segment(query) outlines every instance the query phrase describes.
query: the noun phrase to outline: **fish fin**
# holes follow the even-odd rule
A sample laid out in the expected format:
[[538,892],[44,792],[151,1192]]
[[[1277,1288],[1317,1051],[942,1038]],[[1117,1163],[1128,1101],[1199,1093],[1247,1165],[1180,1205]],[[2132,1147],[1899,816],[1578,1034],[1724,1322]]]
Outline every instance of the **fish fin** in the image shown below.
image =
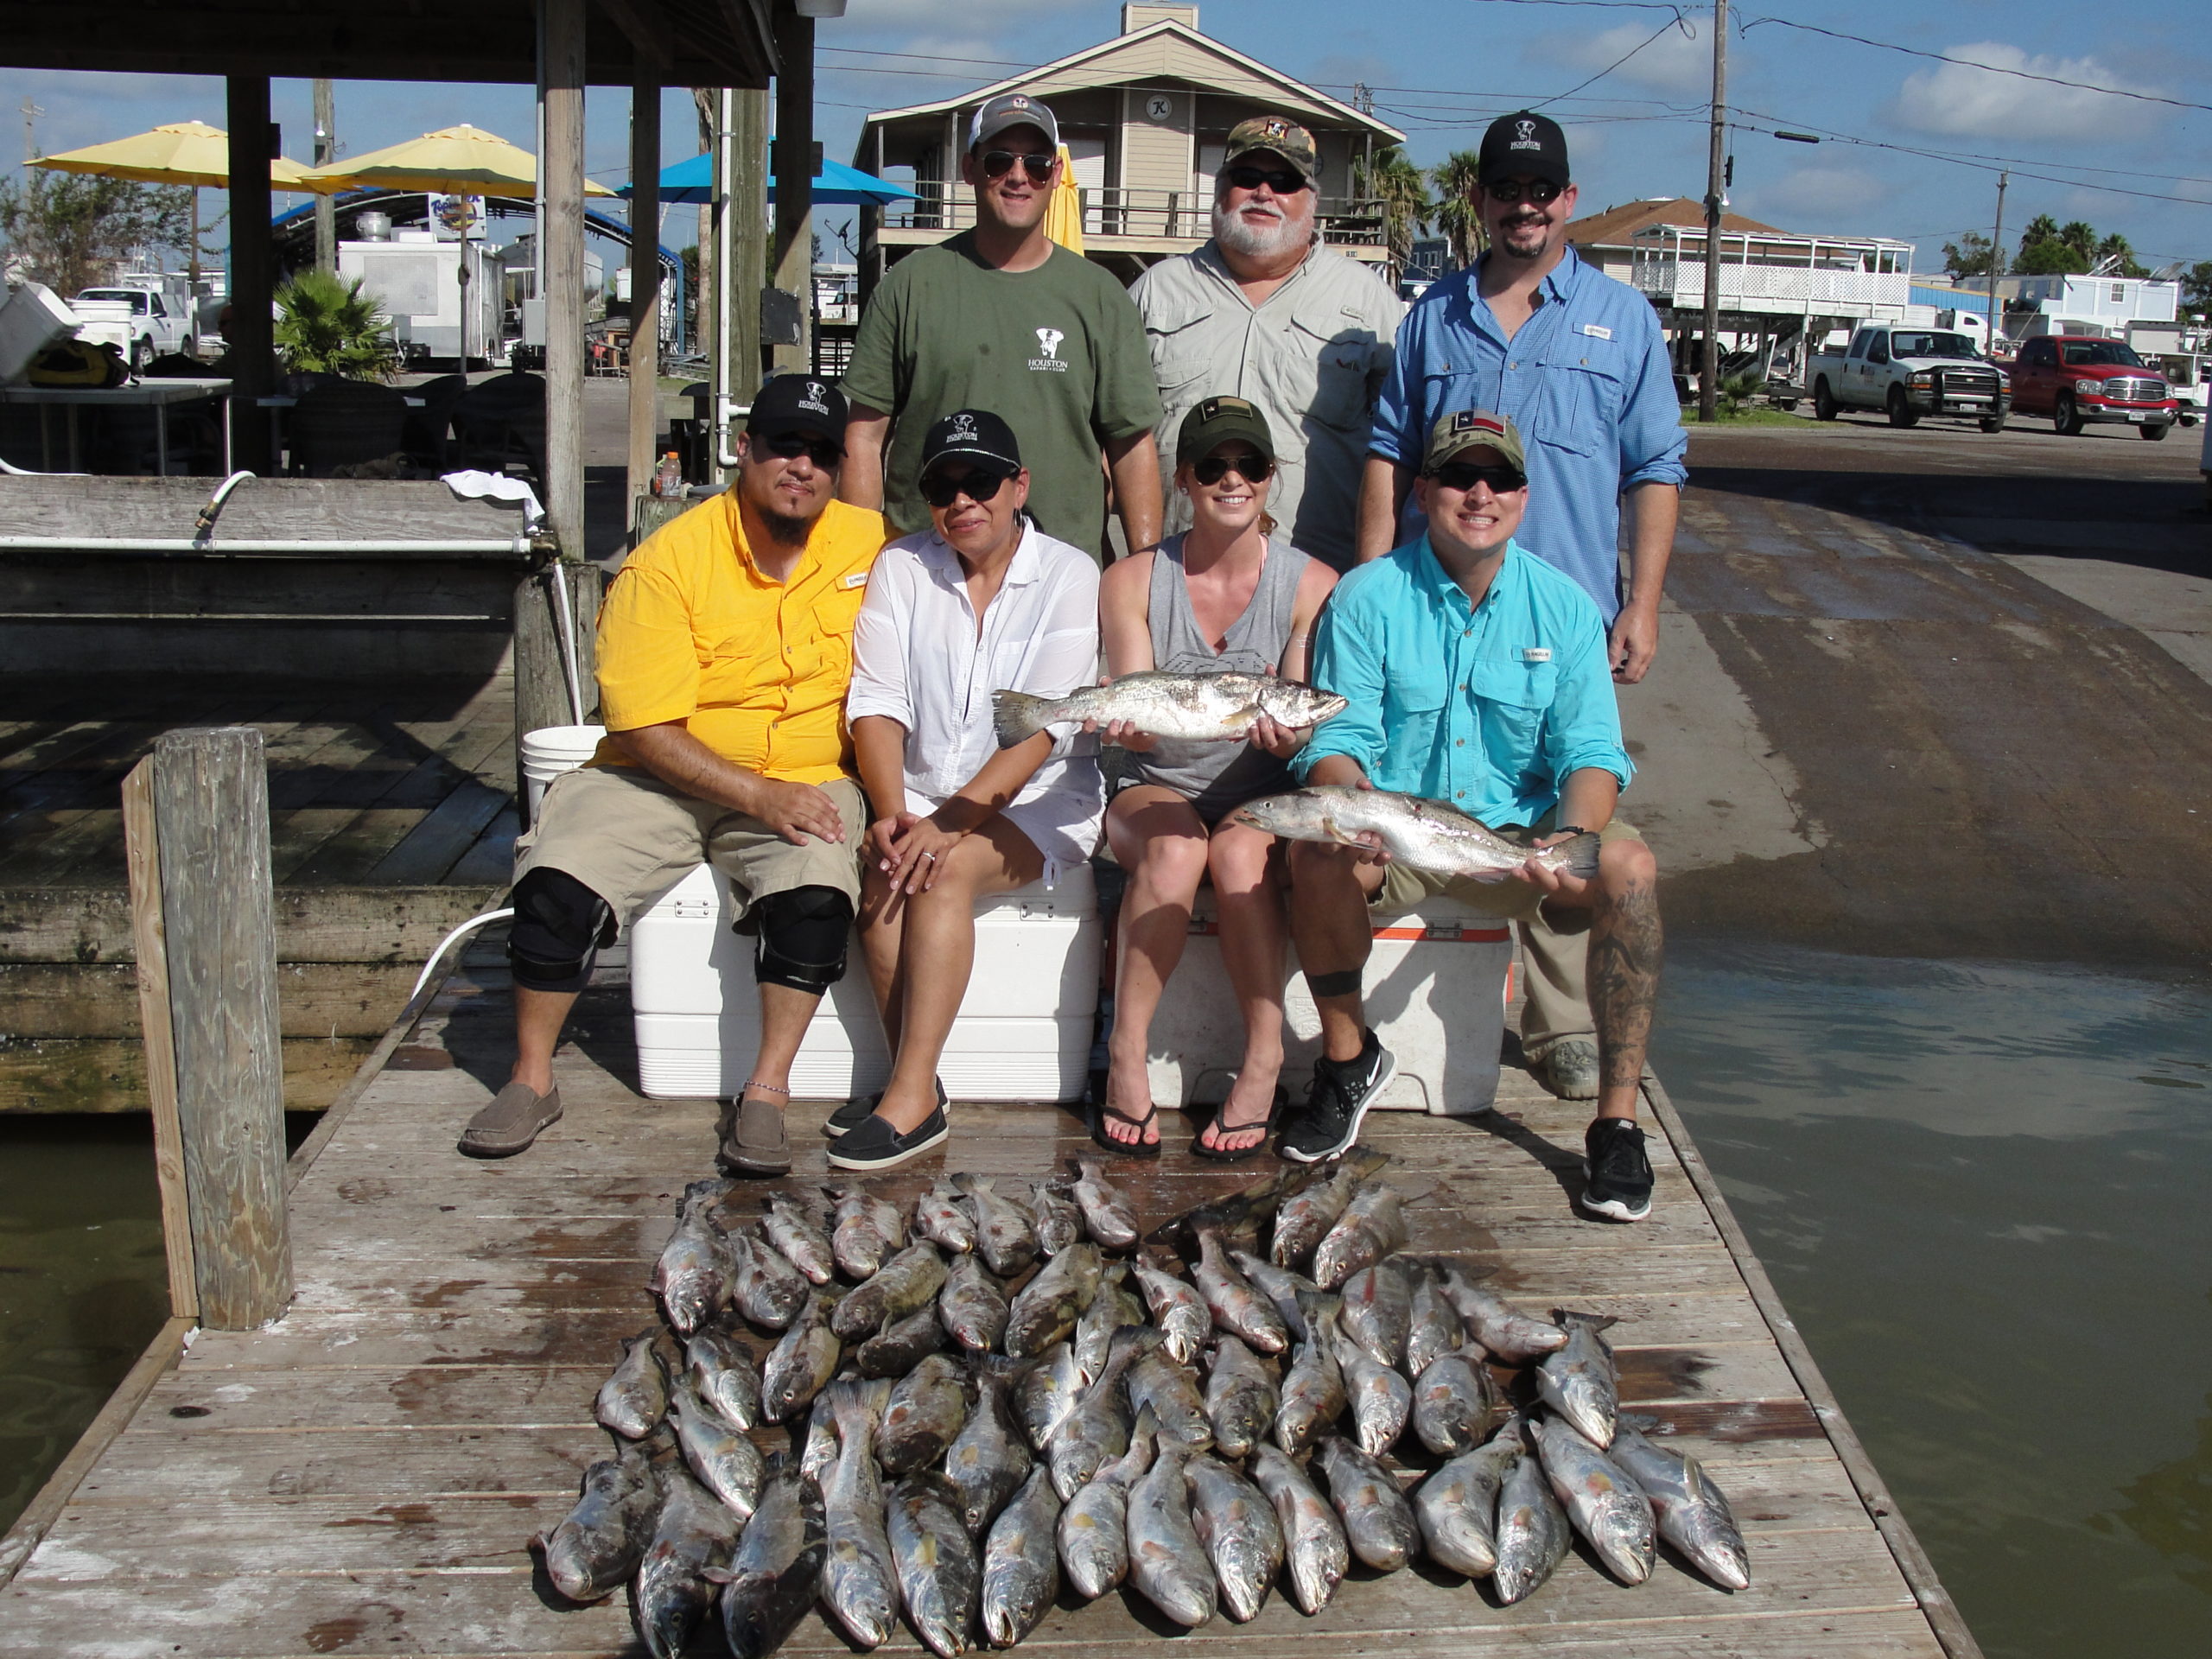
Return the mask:
[[993,720],[997,743],[1001,749],[1013,747],[1046,728],[1051,722],[1039,712],[1048,707],[1053,700],[1011,690],[998,690],[992,694]]
[[1579,1324],[1594,1332],[1602,1332],[1618,1323],[1618,1317],[1603,1315],[1563,1308],[1554,1308],[1554,1321],[1563,1327]]
[[1585,832],[1557,844],[1548,850],[1560,860],[1561,867],[1572,874],[1585,880],[1594,878],[1599,873],[1600,836],[1593,832]]

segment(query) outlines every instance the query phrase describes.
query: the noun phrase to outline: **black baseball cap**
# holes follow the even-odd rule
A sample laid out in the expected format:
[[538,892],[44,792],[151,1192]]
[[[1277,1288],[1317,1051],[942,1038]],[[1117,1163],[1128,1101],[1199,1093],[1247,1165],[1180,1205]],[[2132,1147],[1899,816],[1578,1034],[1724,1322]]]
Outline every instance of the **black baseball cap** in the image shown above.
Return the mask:
[[926,478],[940,462],[957,458],[978,470],[1005,478],[1015,477],[1024,467],[1015,435],[1006,422],[994,413],[979,410],[961,410],[942,418],[929,428],[922,444],[920,476]]
[[1499,118],[1485,131],[1478,151],[1478,178],[1484,180],[1527,175],[1566,188],[1572,182],[1567,145],[1562,129],[1550,118],[1524,111]]
[[747,431],[758,437],[772,438],[802,430],[819,431],[841,446],[849,415],[848,402],[838,388],[828,380],[791,373],[772,378],[756,394],[747,419]]
[[1245,441],[1270,462],[1276,459],[1270,430],[1263,413],[1250,401],[1234,396],[1217,396],[1202,400],[1187,413],[1179,430],[1176,457],[1178,465],[1202,459],[1221,443],[1236,438]]

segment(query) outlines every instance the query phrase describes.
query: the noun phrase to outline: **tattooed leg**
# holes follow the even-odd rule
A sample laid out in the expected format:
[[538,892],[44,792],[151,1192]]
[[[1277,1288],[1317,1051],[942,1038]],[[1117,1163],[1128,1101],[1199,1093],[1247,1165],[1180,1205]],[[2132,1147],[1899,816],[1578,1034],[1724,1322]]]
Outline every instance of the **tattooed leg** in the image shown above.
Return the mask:
[[1617,842],[1604,849],[1588,944],[1587,983],[1600,1060],[1599,1116],[1636,1117],[1663,953],[1662,935],[1656,894],[1656,865],[1648,848],[1637,842]]

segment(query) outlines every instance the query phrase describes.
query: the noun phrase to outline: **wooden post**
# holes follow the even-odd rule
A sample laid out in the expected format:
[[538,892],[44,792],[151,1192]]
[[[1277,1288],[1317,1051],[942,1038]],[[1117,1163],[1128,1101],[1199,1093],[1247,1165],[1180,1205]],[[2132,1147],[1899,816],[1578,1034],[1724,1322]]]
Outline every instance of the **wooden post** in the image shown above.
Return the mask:
[[632,92],[631,151],[632,194],[630,207],[631,331],[628,370],[628,497],[632,505],[650,493],[652,476],[658,460],[661,267],[658,254],[661,91],[657,73],[641,59]]
[[271,393],[274,383],[271,307],[274,264],[271,214],[270,161],[272,157],[269,78],[241,75],[227,78],[230,226],[229,325],[224,334],[231,362],[233,466],[266,474],[273,468],[269,422],[254,400]]
[[739,89],[730,94],[734,112],[734,184],[728,212],[732,217],[729,237],[730,268],[721,277],[729,284],[731,327],[728,342],[731,393],[740,405],[749,405],[763,378],[760,296],[766,283],[768,245],[766,194],[769,96],[765,90]]
[[195,1321],[199,1306],[190,1212],[185,1182],[156,823],[153,796],[154,759],[142,760],[125,778],[122,788],[127,869],[138,995],[172,1313]]
[[183,1185],[190,1217],[198,1310],[202,1324],[217,1330],[250,1330],[281,1315],[293,1293],[285,1182],[286,1152],[277,1006],[267,782],[261,733],[251,727],[172,730],[156,742],[150,795],[156,838]]
[[513,669],[515,693],[515,736],[518,803],[527,813],[527,795],[520,787],[520,742],[528,731],[576,723],[559,641],[560,631],[552,585],[556,579],[567,584],[575,631],[575,671],[587,722],[592,718],[599,700],[595,672],[595,627],[602,588],[602,572],[594,564],[557,562],[520,581],[515,591]]
[[543,235],[538,253],[546,330],[546,505],[552,534],[564,559],[580,559],[584,552],[582,398],[584,372],[583,219],[584,0],[543,0],[544,54],[540,73],[543,90],[544,153],[540,159],[538,187],[543,207]]
[[772,22],[779,67],[775,92],[775,134],[772,169],[776,183],[773,242],[774,287],[798,296],[800,338],[796,344],[777,344],[771,352],[771,369],[777,373],[811,373],[814,365],[812,329],[812,181],[815,173],[813,119],[815,19],[779,10]]

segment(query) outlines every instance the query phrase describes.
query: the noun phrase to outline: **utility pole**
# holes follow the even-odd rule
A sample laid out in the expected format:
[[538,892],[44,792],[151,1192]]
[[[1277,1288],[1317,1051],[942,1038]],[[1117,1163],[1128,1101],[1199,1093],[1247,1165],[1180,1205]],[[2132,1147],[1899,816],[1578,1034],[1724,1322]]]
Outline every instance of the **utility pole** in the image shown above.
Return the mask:
[[1713,91],[1711,105],[1706,221],[1703,320],[1703,352],[1699,397],[1699,419],[1705,423],[1716,420],[1719,360],[1717,340],[1719,310],[1719,278],[1725,139],[1726,51],[1727,0],[1714,0]]
[[38,157],[35,128],[35,120],[45,114],[45,111],[28,95],[22,101],[21,109],[24,122],[25,143],[25,162],[27,166]]
[[[314,143],[313,165],[320,168],[336,159],[333,83],[329,78],[315,78],[313,82]],[[315,200],[315,263],[318,270],[334,273],[337,268],[334,196],[320,193]]]
[[2009,181],[2009,172],[2000,172],[1990,270],[1988,274],[1989,295],[1987,311],[1988,345],[1993,356],[1999,315],[1998,280],[2008,262],[2005,257],[2002,230],[2005,193]]

